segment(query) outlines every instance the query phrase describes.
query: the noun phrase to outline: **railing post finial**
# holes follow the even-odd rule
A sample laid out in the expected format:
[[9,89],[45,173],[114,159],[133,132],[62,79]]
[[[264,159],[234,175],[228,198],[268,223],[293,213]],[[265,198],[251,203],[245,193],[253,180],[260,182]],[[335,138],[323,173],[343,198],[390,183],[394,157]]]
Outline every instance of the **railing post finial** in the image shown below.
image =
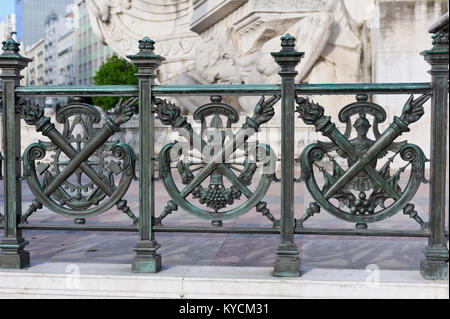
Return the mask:
[[284,52],[289,51],[294,51],[295,49],[295,42],[296,38],[288,33],[287,34],[283,36],[280,38],[282,42],[281,41],[282,50],[280,51]]
[[448,12],[430,26],[429,31],[432,35],[432,40],[433,48],[422,53],[427,61],[431,66],[430,72],[433,89],[431,103],[431,123],[430,142],[431,154],[429,204],[429,215],[430,235],[427,248],[426,246],[424,253],[426,258],[421,261],[420,268],[422,276],[426,279],[438,279],[443,280],[448,279],[449,267],[448,269],[449,252],[446,246],[445,234],[446,190],[446,174],[441,173],[446,171],[447,151],[447,115],[448,110],[447,101],[448,97],[449,47],[449,14]]
[[139,193],[139,240],[135,248],[136,255],[132,263],[132,271],[140,273],[155,273],[159,271],[161,267],[161,256],[156,252],[160,246],[155,239],[153,228],[155,217],[155,168],[154,164],[155,150],[155,128],[153,106],[152,85],[153,87],[157,68],[161,65],[165,58],[154,53],[155,46],[155,42],[148,37],[144,37],[139,43],[139,52],[135,55],[128,57],[134,65],[138,68],[139,88],[139,165],[139,170],[140,174],[139,181],[140,192]]
[[4,208],[4,227],[3,238],[0,244],[0,248],[3,252],[0,256],[0,268],[24,268],[29,266],[30,260],[30,253],[24,249],[28,242],[23,238],[21,229],[18,227],[22,213],[21,182],[21,163],[20,159],[21,155],[20,118],[19,105],[15,90],[20,84],[22,77],[20,73],[27,66],[31,59],[23,57],[19,54],[19,48],[20,44],[11,37],[7,40],[2,42],[2,48],[3,52],[0,55],[0,78],[3,84],[0,88],[2,92],[3,121],[2,125],[3,135],[3,148],[2,153],[4,157],[4,198],[3,202]]
[[2,41],[2,51],[3,49],[2,55],[19,55],[20,47],[19,49],[20,43],[16,41],[11,37],[8,40],[4,41]]
[[280,232],[281,238],[280,243],[276,251],[277,256],[275,261],[273,275],[276,276],[300,276],[300,265],[299,252],[294,241],[294,230],[295,226],[294,211],[294,168],[295,164],[294,143],[294,126],[295,92],[295,78],[298,73],[295,68],[300,61],[304,53],[295,51],[295,38],[288,33],[281,38],[281,50],[278,52],[273,52],[272,55],[281,68],[279,74],[281,77],[281,125],[282,147],[281,152],[282,156],[281,167],[281,209]]
[[139,46],[140,52],[152,51],[154,50],[154,46],[155,42],[148,37],[146,36],[141,40],[139,40]]

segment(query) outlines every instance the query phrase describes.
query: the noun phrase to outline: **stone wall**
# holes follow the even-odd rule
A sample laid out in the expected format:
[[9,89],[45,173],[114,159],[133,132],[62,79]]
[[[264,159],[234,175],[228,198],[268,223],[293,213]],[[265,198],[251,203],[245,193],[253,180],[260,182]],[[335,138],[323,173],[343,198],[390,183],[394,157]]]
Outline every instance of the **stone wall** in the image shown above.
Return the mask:
[[[431,82],[431,76],[427,73],[431,68],[420,53],[431,48],[431,36],[428,32],[428,27],[448,10],[448,1],[388,1],[384,0],[379,2],[374,11],[371,22],[372,78],[372,82]],[[420,120],[410,126],[412,132],[405,134],[405,139],[420,146],[429,159],[430,153],[430,110],[431,102],[429,101],[424,105],[425,114]],[[385,107],[390,119],[394,115],[401,113],[401,109],[408,97],[407,95],[376,95],[374,101]]]

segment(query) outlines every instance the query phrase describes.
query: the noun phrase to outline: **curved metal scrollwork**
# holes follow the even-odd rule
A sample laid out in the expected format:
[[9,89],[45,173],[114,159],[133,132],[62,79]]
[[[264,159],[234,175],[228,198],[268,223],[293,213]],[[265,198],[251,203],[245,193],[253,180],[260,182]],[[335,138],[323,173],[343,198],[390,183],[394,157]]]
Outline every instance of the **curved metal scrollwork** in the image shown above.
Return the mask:
[[[391,125],[381,134],[378,130],[378,124],[386,121],[386,113],[379,105],[367,101],[367,94],[357,95],[357,102],[348,105],[339,112],[339,120],[346,124],[345,134],[341,134],[329,117],[324,115],[324,107],[301,97],[296,97],[297,109],[300,118],[307,124],[312,125],[332,142],[320,142],[308,145],[299,158],[303,178],[316,203],[312,203],[300,224],[315,213],[320,212],[320,206],[335,216],[348,221],[356,222],[358,228],[366,228],[368,223],[382,220],[391,216],[402,210],[424,226],[423,222],[417,215],[412,204],[409,204],[421,183],[426,181],[424,174],[424,167],[427,160],[419,146],[405,142],[394,142],[394,140],[404,132],[409,132],[409,124],[418,121],[424,112],[422,105],[429,99],[430,95],[424,95],[414,100],[412,95],[407,101],[400,117],[395,117]],[[402,190],[399,184],[399,177],[409,165],[411,173],[406,187]],[[393,173],[391,165],[397,156],[407,163]],[[320,187],[314,172],[314,166],[320,171],[324,186]],[[394,154],[378,169],[377,162],[388,154]],[[336,156],[346,161],[349,169],[345,170],[338,162]],[[327,169],[319,164],[325,158],[331,164],[331,168]],[[353,123],[356,134],[356,138],[350,139],[352,131],[352,116],[357,116]],[[370,139],[367,135],[371,126],[375,140]],[[372,125],[366,116],[372,116]],[[333,199],[339,203],[338,207],[333,203]],[[331,155],[334,150],[337,156]],[[386,205],[389,199],[390,204]]]
[[[126,144],[108,140],[114,133],[120,131],[120,125],[128,121],[133,115],[132,106],[137,99],[131,99],[124,103],[120,101],[116,107],[114,118],[108,118],[102,128],[95,132],[94,125],[100,122],[101,116],[98,110],[89,104],[81,103],[74,103],[63,106],[56,113],[57,122],[63,124],[63,130],[61,134],[48,117],[44,116],[44,109],[38,105],[28,102],[22,105],[22,116],[27,124],[36,126],[36,130],[49,138],[51,142],[42,142],[34,143],[28,146],[23,155],[24,172],[29,185],[36,198],[23,218],[23,222],[35,211],[44,205],[53,211],[64,216],[74,218],[77,223],[84,223],[84,218],[93,216],[103,213],[115,205],[137,223],[138,220],[122,198],[128,189],[131,182],[135,177],[135,155],[133,150]],[[51,160],[46,160],[46,153],[51,153]],[[115,177],[120,179],[116,184]]]
[[[155,99],[155,109],[162,123],[170,126],[188,141],[186,145],[180,142],[169,144],[163,147],[158,157],[160,171],[160,175],[168,192],[172,199],[161,216],[157,218],[157,223],[179,206],[191,214],[204,219],[213,220],[215,225],[221,225],[221,220],[237,217],[255,208],[273,222],[274,227],[278,222],[266,207],[266,203],[261,202],[269,187],[273,176],[276,159],[274,153],[269,146],[255,142],[251,148],[246,142],[249,137],[259,130],[260,125],[270,120],[274,114],[273,106],[281,97],[274,96],[266,101],[263,96],[256,106],[253,117],[247,117],[240,130],[234,135],[231,130],[233,124],[238,123],[239,115],[233,107],[222,102],[220,96],[212,96],[211,102],[198,108],[194,114],[194,119],[201,122],[201,135],[196,134],[185,117],[181,116],[179,107],[165,100]],[[258,185],[254,191],[247,188],[252,182],[258,163],[263,163],[263,171]],[[181,178],[181,183],[186,185],[181,191],[175,183],[172,172],[175,167]],[[241,148],[245,150],[241,162],[227,160],[232,156],[236,157],[236,151]],[[226,211],[224,209],[233,204],[243,196],[247,197],[246,201]],[[206,208],[205,209],[195,206],[186,198],[190,195]],[[224,177],[231,183],[231,187],[225,186]],[[201,184],[209,177],[210,179],[206,186]],[[177,162],[174,168],[170,165]]]

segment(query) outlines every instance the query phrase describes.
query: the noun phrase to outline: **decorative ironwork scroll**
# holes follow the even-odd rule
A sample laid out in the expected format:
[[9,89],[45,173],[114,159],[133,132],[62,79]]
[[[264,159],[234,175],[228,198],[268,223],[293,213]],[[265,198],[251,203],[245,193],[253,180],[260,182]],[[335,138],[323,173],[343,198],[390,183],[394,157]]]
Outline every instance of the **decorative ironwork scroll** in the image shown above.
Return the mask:
[[[386,113],[381,106],[367,101],[367,94],[357,95],[357,102],[345,106],[339,113],[339,120],[346,124],[345,134],[341,134],[329,117],[324,115],[324,108],[318,104],[301,97],[296,97],[298,115],[306,124],[314,125],[315,129],[331,140],[331,142],[320,142],[308,145],[299,158],[303,179],[316,202],[311,204],[305,215],[300,221],[300,225],[312,215],[319,212],[321,207],[338,218],[357,223],[357,228],[366,228],[368,223],[382,220],[393,215],[402,209],[419,223],[425,225],[409,202],[422,182],[426,182],[424,175],[424,167],[427,160],[421,149],[417,145],[393,141],[402,134],[409,131],[409,124],[418,121],[424,113],[422,105],[431,97],[428,93],[416,99],[411,95],[405,104],[401,116],[395,117],[390,126],[380,135],[378,124],[386,121]],[[398,183],[400,176],[408,166],[411,171],[408,183],[403,191]],[[408,163],[395,171],[391,164],[397,156]],[[318,168],[322,175],[324,183],[320,189],[313,168]],[[348,170],[344,169],[336,158],[329,153],[336,151],[336,156],[347,162]],[[389,154],[394,154],[378,169],[377,161]],[[327,158],[332,167],[330,171],[318,163]],[[367,136],[371,127],[375,141]],[[354,128],[356,132],[356,138],[349,139]],[[333,199],[339,203],[338,207],[333,203]],[[353,116],[357,117],[353,122],[352,129],[352,120]]]
[[[276,158],[272,160],[275,155],[269,146],[255,142],[251,148],[246,142],[249,137],[259,130],[260,125],[270,120],[274,114],[273,105],[281,98],[275,95],[266,101],[263,96],[259,101],[251,118],[247,117],[245,122],[236,134],[231,133],[232,125],[238,122],[240,116],[233,107],[223,102],[221,96],[212,96],[211,102],[198,108],[194,114],[194,119],[201,122],[201,135],[196,134],[185,117],[181,116],[180,107],[165,100],[155,99],[156,111],[162,123],[166,125],[171,125],[173,129],[186,139],[189,144],[171,143],[163,147],[158,157],[161,177],[168,192],[172,199],[161,216],[157,220],[158,224],[166,216],[180,206],[189,213],[201,218],[215,221],[217,225],[221,225],[221,220],[234,218],[243,214],[256,207],[258,211],[264,215],[276,225],[277,221],[266,207],[266,203],[261,202],[269,187],[272,179]],[[261,179],[255,190],[251,191],[248,187],[252,182],[258,163],[263,163]],[[181,177],[181,183],[187,185],[180,191],[174,181],[171,163],[177,162],[176,169]],[[245,202],[227,211],[223,209],[233,204],[243,195],[247,198]],[[208,208],[204,209],[196,206],[186,198],[190,195]],[[238,157],[243,161],[229,161],[229,157]],[[209,184],[205,187],[201,184],[210,176]],[[231,187],[227,187],[224,182],[224,177],[231,183]],[[237,155],[237,149],[244,149],[244,154]]]
[[[57,122],[63,124],[63,132],[59,132],[49,118],[44,115],[44,108],[29,102],[22,103],[22,116],[27,124],[36,126],[36,131],[49,138],[52,142],[42,142],[34,143],[28,146],[23,155],[23,162],[25,175],[31,190],[36,197],[23,217],[23,223],[35,211],[44,205],[56,213],[69,217],[74,218],[76,223],[85,223],[84,218],[94,216],[106,211],[115,205],[137,223],[137,219],[128,206],[126,200],[122,199],[135,175],[135,155],[133,150],[126,144],[108,140],[112,135],[120,130],[120,125],[128,121],[133,116],[133,107],[137,99],[133,98],[125,102],[121,99],[115,109],[115,115],[111,118],[107,118],[106,122],[100,130],[94,132],[94,125],[100,122],[101,116],[98,110],[89,104],[81,103],[68,104],[60,108],[56,113]],[[50,161],[45,161],[45,157],[48,152],[52,153]],[[115,176],[121,179],[116,184]],[[38,176],[42,176],[41,182]]]

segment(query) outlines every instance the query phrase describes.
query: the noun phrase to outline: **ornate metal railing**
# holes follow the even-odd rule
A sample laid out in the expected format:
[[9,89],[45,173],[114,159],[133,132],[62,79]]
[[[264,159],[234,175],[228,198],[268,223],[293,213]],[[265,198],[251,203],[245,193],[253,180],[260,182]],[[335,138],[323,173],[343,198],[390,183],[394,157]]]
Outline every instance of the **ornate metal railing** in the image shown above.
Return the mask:
[[[22,236],[22,230],[72,230],[135,231],[140,233],[131,270],[138,272],[157,272],[162,265],[154,232],[193,232],[216,233],[280,234],[273,274],[277,276],[300,276],[299,252],[294,241],[294,234],[429,237],[429,242],[420,269],[426,279],[448,278],[448,251],[446,247],[445,212],[445,189],[448,80],[448,13],[429,30],[433,35],[433,47],[423,53],[431,67],[432,83],[295,84],[296,68],[304,53],[294,51],[295,39],[288,34],[281,38],[281,50],[271,54],[280,67],[281,85],[203,85],[193,86],[155,85],[156,71],[165,59],[154,53],[154,42],[148,38],[139,41],[139,53],[129,57],[138,69],[139,86],[53,86],[38,87],[20,86],[20,73],[31,60],[19,55],[19,44],[12,39],[3,42],[3,52],[0,57],[3,109],[3,155],[0,160],[4,167],[4,213],[2,224],[4,237],[1,243],[0,267],[22,268],[30,265],[30,254],[24,249],[28,242]],[[429,221],[422,220],[411,201],[420,185],[425,182],[425,164],[428,160],[419,146],[396,139],[401,135],[410,131],[409,124],[420,120],[424,112],[423,104],[430,99],[431,105],[431,148]],[[108,117],[100,129],[101,115],[97,108],[85,103],[74,102],[57,109],[55,118],[61,130],[44,113],[44,109],[28,98],[38,96],[122,96],[112,116]],[[133,179],[137,179],[135,172],[136,156],[131,146],[111,139],[132,116],[139,116],[139,215],[135,215],[124,198]],[[339,110],[338,120],[346,126],[345,133],[340,132],[324,107],[306,97],[313,94],[356,95],[356,101]],[[277,158],[270,146],[260,143],[254,137],[261,125],[271,120],[276,112],[281,112],[281,159]],[[386,111],[379,105],[369,101],[369,94],[411,94],[385,131],[380,132],[379,124],[387,121]],[[186,95],[208,95],[211,102],[198,107],[192,117],[201,123],[200,133],[196,131],[177,105],[161,98]],[[294,150],[294,130],[296,115],[329,140],[307,145],[299,156]],[[233,106],[223,102],[222,97],[229,95],[245,95],[262,96],[255,105],[253,115],[246,118],[237,131],[239,115]],[[407,214],[419,224],[419,230],[383,230],[369,229],[368,224],[386,219],[400,212]],[[179,208],[201,219],[211,220],[212,227],[163,226],[162,220]],[[306,226],[307,221],[322,210],[356,225],[355,229],[314,228]],[[222,221],[246,214],[253,209],[267,217],[270,227],[223,227]],[[131,218],[130,226],[87,224],[86,219],[105,212],[115,207]],[[169,126],[183,139],[165,146],[155,155],[155,115],[165,125]],[[299,220],[294,217],[294,182],[304,182],[313,200]],[[30,215],[44,206],[51,211],[74,220],[74,224],[27,223]],[[281,182],[281,217],[277,220],[263,198],[274,180]],[[49,142],[38,141],[28,146],[21,155],[20,119],[48,138]],[[155,180],[162,181],[171,199],[161,212],[155,210]],[[26,211],[22,210],[21,179],[26,180],[35,198]],[[302,178],[294,179],[294,168],[300,164]],[[408,171],[410,175],[404,188],[398,181]],[[279,180],[275,176],[276,161],[282,161]],[[402,161],[400,168],[392,167],[394,160]],[[282,106],[275,110],[274,106],[279,100]],[[259,181],[252,188],[258,171]]]

